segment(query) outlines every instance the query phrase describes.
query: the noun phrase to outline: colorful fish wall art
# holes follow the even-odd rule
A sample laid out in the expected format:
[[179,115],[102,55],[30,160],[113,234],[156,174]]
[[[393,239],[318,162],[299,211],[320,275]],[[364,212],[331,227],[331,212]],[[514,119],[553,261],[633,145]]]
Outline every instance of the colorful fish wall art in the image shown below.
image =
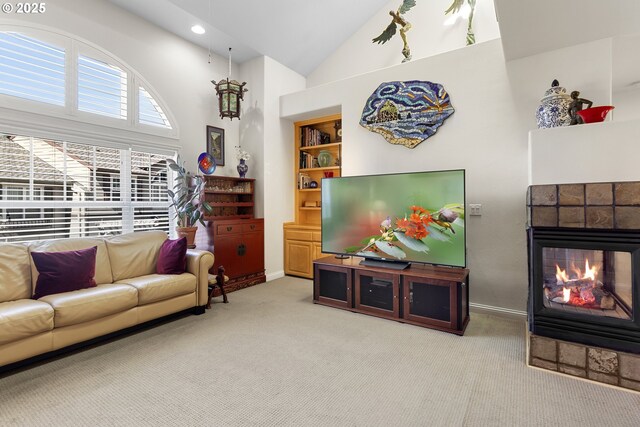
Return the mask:
[[402,145],[408,148],[414,148],[423,141],[435,134],[437,130],[444,122],[455,111],[450,102],[449,95],[441,84],[424,81],[412,80],[403,82],[395,81],[382,83],[367,100],[361,116],[360,125],[374,132],[381,134],[389,143]]

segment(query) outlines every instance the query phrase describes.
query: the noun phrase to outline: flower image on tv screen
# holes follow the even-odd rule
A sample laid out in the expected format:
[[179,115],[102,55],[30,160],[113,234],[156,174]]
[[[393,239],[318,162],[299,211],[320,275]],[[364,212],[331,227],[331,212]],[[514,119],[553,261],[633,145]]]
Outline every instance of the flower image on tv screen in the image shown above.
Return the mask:
[[466,267],[466,256],[464,220],[465,212],[465,179],[464,170],[452,170],[382,175],[330,178],[322,180],[322,252],[396,261],[415,262],[462,267]]

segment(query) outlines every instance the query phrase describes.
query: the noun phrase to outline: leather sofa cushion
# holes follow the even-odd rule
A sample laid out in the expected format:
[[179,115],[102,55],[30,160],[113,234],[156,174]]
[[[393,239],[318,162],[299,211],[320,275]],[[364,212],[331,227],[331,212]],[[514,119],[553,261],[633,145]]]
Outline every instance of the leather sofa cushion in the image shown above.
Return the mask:
[[[73,251],[81,250],[97,246],[96,265],[95,281],[98,285],[110,283],[114,281],[112,277],[109,256],[104,240],[100,239],[86,238],[68,238],[64,239],[45,241],[40,241],[34,242],[29,245],[29,250],[33,252],[50,252]],[[38,272],[34,264],[32,266],[32,283],[34,291],[38,276]]]
[[160,248],[167,238],[167,234],[162,231],[145,231],[120,235],[111,237],[106,240],[114,282],[124,279],[133,278],[152,274],[156,272],[156,266]]
[[32,336],[44,332],[52,330],[54,326],[54,310],[50,305],[43,302],[26,299],[0,303],[0,345]]
[[21,244],[0,244],[0,302],[13,301],[25,298],[30,298],[32,294],[31,271],[31,261],[27,245]]
[[55,311],[54,322],[56,328],[87,322],[127,310],[136,306],[138,302],[137,290],[131,286],[120,284],[103,284],[96,287],[46,296],[38,300],[50,304]]
[[192,274],[188,273],[184,273],[179,275],[162,275],[154,274],[123,280],[116,283],[125,283],[134,287],[138,290],[138,295],[139,305],[143,305],[152,303],[195,292],[196,288],[196,277]]

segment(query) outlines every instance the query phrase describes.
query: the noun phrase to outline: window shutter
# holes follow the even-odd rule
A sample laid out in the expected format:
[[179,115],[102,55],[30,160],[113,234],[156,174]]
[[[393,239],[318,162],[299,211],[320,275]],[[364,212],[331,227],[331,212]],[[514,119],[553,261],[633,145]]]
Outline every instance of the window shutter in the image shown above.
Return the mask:
[[[12,242],[71,237],[105,236],[130,231],[153,229],[169,230],[169,205],[167,193],[167,175],[166,156],[132,150],[17,136],[5,136],[0,142],[0,242]],[[130,177],[131,187],[124,188],[124,177]]]
[[145,88],[139,86],[139,115],[138,119],[139,123],[171,129],[172,127],[168,119],[162,109],[157,102]]
[[99,60],[80,55],[78,55],[78,110],[120,119],[127,119],[127,73],[118,67]]
[[165,156],[138,151],[131,151],[131,191],[133,202],[133,211],[134,231],[153,229],[159,229],[169,232],[169,200],[167,192],[167,183],[168,169]]
[[17,97],[61,106],[65,106],[65,50],[15,32],[0,32],[0,93]]

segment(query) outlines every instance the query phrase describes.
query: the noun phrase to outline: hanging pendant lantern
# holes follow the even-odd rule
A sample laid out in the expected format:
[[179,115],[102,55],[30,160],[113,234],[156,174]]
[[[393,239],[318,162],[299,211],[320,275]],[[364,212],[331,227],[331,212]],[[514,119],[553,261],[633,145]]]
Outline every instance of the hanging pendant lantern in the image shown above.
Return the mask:
[[249,90],[244,88],[247,82],[239,83],[238,81],[230,79],[231,69],[231,48],[229,48],[229,65],[228,76],[225,80],[220,80],[217,84],[215,80],[210,81],[215,85],[217,95],[219,99],[220,118],[228,117],[232,120],[234,117],[240,119],[241,104],[241,100],[243,100],[243,93]]

